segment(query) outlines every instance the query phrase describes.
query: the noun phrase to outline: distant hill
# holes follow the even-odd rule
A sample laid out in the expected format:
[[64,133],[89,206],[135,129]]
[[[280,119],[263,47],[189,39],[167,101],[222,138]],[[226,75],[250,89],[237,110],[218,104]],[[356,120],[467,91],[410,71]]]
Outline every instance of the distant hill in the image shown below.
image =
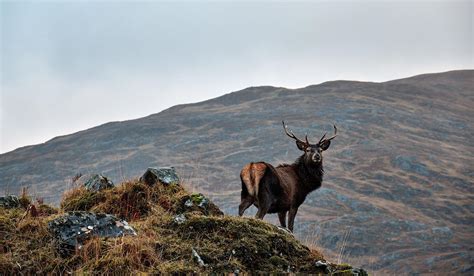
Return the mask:
[[25,147],[0,155],[0,192],[17,193],[22,186],[30,186],[30,192],[57,204],[62,192],[68,188],[71,177],[78,173],[102,172],[116,181],[139,176],[148,166],[174,166],[194,190],[207,194],[228,214],[236,214],[240,192],[239,170],[246,162],[263,160],[273,163],[292,162],[299,154],[293,141],[284,135],[281,125],[282,118],[297,135],[309,134],[310,140],[316,141],[325,132],[331,132],[333,123],[338,126],[339,134],[325,155],[325,177],[322,188],[311,194],[301,207],[295,223],[296,234],[302,240],[319,247],[326,256],[338,256],[344,261],[378,272],[404,273],[417,272],[474,272],[474,121],[474,69],[423,75],[381,83],[346,81],[333,81],[298,89],[271,87],[252,87],[204,102],[177,106],[141,119],[109,123],[73,134],[55,138],[43,144]]

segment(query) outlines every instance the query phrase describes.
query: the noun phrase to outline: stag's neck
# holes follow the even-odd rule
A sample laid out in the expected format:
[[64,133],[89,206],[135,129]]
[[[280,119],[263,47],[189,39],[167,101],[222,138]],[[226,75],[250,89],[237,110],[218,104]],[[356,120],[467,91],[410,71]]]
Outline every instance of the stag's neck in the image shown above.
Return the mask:
[[301,188],[305,189],[308,193],[321,187],[324,172],[323,168],[322,163],[315,166],[309,166],[304,162],[303,155],[297,159],[293,165],[300,179],[299,184]]

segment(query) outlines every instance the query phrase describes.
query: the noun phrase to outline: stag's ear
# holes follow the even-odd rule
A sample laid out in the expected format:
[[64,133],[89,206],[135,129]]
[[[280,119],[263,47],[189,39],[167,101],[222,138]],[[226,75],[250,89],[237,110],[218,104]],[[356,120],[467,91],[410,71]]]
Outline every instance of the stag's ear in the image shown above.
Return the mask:
[[324,151],[328,149],[331,143],[331,141],[329,140],[325,140],[320,144],[320,148]]
[[299,150],[304,151],[305,151],[306,147],[307,147],[305,143],[300,141],[296,141],[296,144]]

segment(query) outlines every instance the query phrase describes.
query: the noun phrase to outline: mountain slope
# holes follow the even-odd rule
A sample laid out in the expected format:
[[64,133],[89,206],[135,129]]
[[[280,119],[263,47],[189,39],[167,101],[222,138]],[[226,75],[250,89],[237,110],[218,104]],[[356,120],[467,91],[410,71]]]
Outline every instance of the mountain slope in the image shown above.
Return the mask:
[[[197,191],[207,193],[228,214],[236,214],[240,191],[239,170],[246,162],[264,160],[272,163],[291,162],[300,154],[293,142],[284,135],[281,125],[282,118],[296,134],[301,136],[308,132],[311,141],[317,141],[324,132],[331,132],[333,123],[338,126],[339,134],[325,154],[325,179],[321,189],[311,194],[300,208],[294,229],[300,238],[323,248],[325,255],[339,255],[353,264],[384,272],[410,272],[473,271],[474,209],[473,181],[474,125],[474,70],[421,75],[410,78],[380,83],[333,81],[298,89],[267,87],[252,87],[201,103],[176,106],[157,114],[136,120],[109,123],[70,135],[55,138],[43,144],[21,148],[0,156],[0,191],[16,193],[23,186],[29,186],[31,191],[51,202],[57,202],[75,173],[101,172],[116,180],[139,176],[147,166],[175,166],[184,178]],[[275,220],[271,214],[268,220]]]

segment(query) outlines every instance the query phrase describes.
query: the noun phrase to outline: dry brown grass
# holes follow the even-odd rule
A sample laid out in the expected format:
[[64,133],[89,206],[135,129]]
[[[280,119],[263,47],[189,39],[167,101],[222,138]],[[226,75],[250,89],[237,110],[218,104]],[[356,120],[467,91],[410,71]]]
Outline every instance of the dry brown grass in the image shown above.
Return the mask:
[[[98,192],[92,192],[87,190],[83,187],[75,187],[65,193],[60,207],[65,211],[87,211],[102,212],[112,214],[129,221],[134,221],[146,217],[151,210],[153,206],[158,206],[170,213],[179,213],[183,212],[183,205],[186,200],[190,198],[190,194],[180,185],[167,185],[169,186],[159,185],[149,186],[136,180],[127,181],[116,187]],[[220,215],[222,213],[217,206],[211,203],[208,209],[212,215]],[[194,211],[203,212],[198,207]]]
[[104,201],[98,202],[93,206],[92,211],[113,214],[121,218],[131,221],[139,219],[147,215],[151,208],[151,202],[149,201],[150,195],[150,188],[146,185],[139,182],[128,181],[119,186],[119,187],[101,192],[104,196]]
[[63,198],[60,205],[61,209],[65,211],[89,211],[92,207],[105,200],[106,196],[102,193],[97,193],[91,192],[80,186],[76,186],[69,190],[64,193]]

